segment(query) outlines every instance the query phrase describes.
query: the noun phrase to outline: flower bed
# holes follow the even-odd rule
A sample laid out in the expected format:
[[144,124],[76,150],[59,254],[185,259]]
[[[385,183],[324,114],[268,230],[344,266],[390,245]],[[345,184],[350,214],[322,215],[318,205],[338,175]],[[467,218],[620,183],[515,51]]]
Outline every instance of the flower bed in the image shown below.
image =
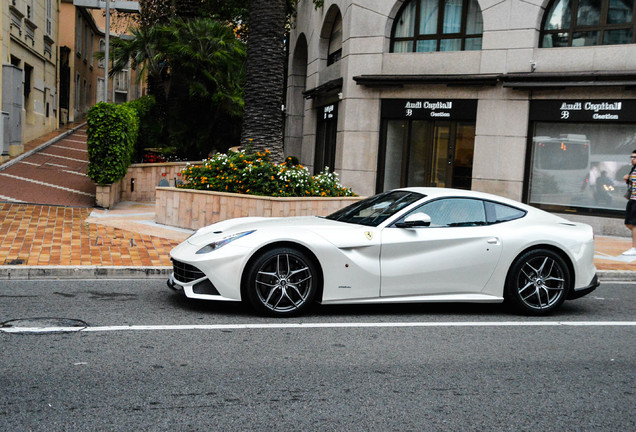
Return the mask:
[[248,153],[230,151],[226,154],[219,153],[204,161],[199,166],[188,166],[182,171],[183,185],[179,186],[186,189],[205,190],[274,197],[304,197],[309,196],[332,197],[356,196],[351,190],[341,185],[337,174],[326,169],[313,177],[306,168],[299,164],[295,158],[289,157],[282,164],[275,164],[269,160],[269,153],[267,149],[264,153]]
[[361,197],[335,197],[331,198],[311,197],[269,197],[230,193],[206,191],[168,187],[157,187],[156,191],[155,214],[158,223],[190,229],[197,229],[226,219],[249,216],[283,217],[292,216],[307,216],[312,215],[325,216],[354,202],[361,200]]

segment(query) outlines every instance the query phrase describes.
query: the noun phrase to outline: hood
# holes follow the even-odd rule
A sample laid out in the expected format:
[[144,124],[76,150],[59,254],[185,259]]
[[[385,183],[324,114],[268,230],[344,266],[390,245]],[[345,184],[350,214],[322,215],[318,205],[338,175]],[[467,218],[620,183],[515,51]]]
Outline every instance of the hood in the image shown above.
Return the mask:
[[310,232],[317,235],[340,248],[350,248],[370,245],[370,241],[376,234],[377,228],[335,221],[315,216],[304,216],[300,217],[286,217],[282,218],[268,217],[249,217],[226,220],[200,229],[193,234],[187,241],[191,244],[197,246],[203,246],[213,241],[219,240],[230,235],[253,230],[257,231],[261,236],[265,236],[266,240],[283,240],[302,241]]

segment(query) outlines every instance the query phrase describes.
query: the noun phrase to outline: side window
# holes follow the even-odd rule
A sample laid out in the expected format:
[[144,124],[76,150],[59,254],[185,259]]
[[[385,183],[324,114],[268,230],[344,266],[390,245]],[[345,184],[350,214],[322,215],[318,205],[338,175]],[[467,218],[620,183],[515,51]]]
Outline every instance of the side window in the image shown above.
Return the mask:
[[486,212],[487,216],[487,220],[489,224],[498,223],[518,219],[525,216],[526,212],[517,208],[509,206],[502,204],[491,202],[485,202]]
[[431,227],[457,227],[486,225],[486,214],[483,201],[476,199],[454,198],[435,200],[425,204],[410,212],[405,218],[413,214],[420,213],[424,213],[430,216],[431,220]]

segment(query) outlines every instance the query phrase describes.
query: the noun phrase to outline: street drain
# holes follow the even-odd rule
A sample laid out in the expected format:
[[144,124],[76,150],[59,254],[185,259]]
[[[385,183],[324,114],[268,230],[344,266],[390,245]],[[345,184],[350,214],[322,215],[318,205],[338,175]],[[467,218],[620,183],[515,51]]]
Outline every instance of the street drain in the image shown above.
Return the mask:
[[87,323],[81,320],[64,318],[57,318],[43,317],[41,318],[27,318],[11,320],[4,322],[0,324],[0,332],[21,334],[30,333],[44,334],[51,333],[57,333],[78,332],[88,327]]

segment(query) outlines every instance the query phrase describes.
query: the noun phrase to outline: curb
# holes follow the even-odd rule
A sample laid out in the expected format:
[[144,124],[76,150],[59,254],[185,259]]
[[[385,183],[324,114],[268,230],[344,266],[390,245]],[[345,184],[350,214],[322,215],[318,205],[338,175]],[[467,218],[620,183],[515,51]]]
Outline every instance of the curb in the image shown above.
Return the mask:
[[172,271],[172,267],[157,266],[153,267],[142,266],[136,267],[116,266],[23,266],[0,266],[0,280],[26,280],[49,279],[167,279]]
[[[0,266],[0,280],[26,280],[49,279],[167,279],[172,271],[172,267],[168,266],[84,266],[19,266]],[[601,282],[636,282],[636,271],[612,270],[600,270],[597,274]]]
[[597,272],[598,277],[601,282],[616,282],[631,281],[636,283],[636,271],[626,270],[601,270]]
[[26,158],[39,151],[44,149],[49,146],[74,133],[86,124],[85,122],[77,126],[64,132],[59,135],[40,145],[27,152],[23,153],[16,157],[11,159],[4,163],[0,164],[0,172],[6,169],[25,158]]

